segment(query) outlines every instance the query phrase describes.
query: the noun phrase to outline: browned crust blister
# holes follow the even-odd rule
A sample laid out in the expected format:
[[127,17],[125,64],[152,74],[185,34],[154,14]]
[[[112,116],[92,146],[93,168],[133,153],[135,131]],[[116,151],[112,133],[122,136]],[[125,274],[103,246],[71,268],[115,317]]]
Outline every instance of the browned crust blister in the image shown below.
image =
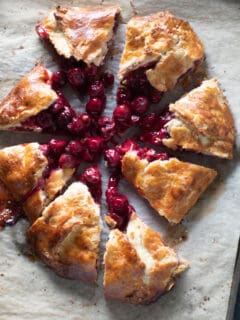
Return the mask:
[[117,15],[119,15],[121,11],[120,7],[116,6],[92,8],[66,7],[59,6],[50,13],[50,14],[39,23],[39,25],[43,26],[48,33],[50,42],[52,43],[58,53],[66,58],[74,57],[77,61],[81,60],[88,64],[93,63],[97,65],[101,64],[107,52],[107,47],[108,43],[112,38]]
[[130,71],[134,70],[151,62],[157,62],[153,68],[149,68],[146,72],[147,77],[151,85],[160,91],[164,92],[173,89],[179,77],[191,69],[195,67],[195,63],[199,63],[203,60],[204,54],[204,47],[200,40],[189,24],[189,23],[176,18],[170,12],[160,12],[142,17],[133,17],[127,24],[125,48],[121,59],[118,76],[122,78]]
[[180,161],[174,157],[166,161],[157,160],[150,163],[146,160],[142,160],[138,157],[136,152],[132,151],[125,154],[122,161],[122,173],[137,189],[140,194],[149,201],[150,205],[161,215],[165,217],[170,222],[176,223],[180,222],[197,201],[201,195],[212,181],[213,181],[217,174],[215,170],[198,165]]
[[80,280],[94,284],[97,278],[97,266],[99,258],[99,249],[101,226],[99,207],[94,201],[87,187],[80,182],[76,182],[69,187],[62,196],[55,199],[43,212],[41,217],[37,219],[33,225],[29,229],[27,234],[30,245],[33,251],[38,257],[58,274],[63,277]]
[[21,126],[21,122],[32,116],[36,115],[41,111],[46,109],[57,99],[57,95],[55,91],[51,88],[50,82],[51,78],[51,72],[41,65],[37,64],[30,72],[23,77],[20,81],[11,91],[0,104],[0,129],[6,129]]
[[117,229],[110,231],[109,239],[106,245],[106,250],[104,258],[105,269],[104,278],[104,289],[106,300],[115,300],[137,304],[147,304],[153,302],[158,296],[171,289],[175,283],[175,277],[180,273],[184,271],[188,266],[187,262],[181,262],[174,251],[170,248],[164,245],[159,234],[151,229],[139,219],[135,213],[133,213],[127,228],[126,235]]
[[177,122],[171,121],[166,126],[170,135],[169,139],[163,139],[163,143],[170,148],[175,149],[179,146],[185,149],[188,149],[207,154],[232,159],[233,155],[233,146],[235,137],[234,124],[232,116],[229,108],[228,103],[221,90],[216,79],[211,79],[203,82],[200,87],[193,90],[174,103],[170,105],[170,111],[174,113],[176,119],[181,120]]

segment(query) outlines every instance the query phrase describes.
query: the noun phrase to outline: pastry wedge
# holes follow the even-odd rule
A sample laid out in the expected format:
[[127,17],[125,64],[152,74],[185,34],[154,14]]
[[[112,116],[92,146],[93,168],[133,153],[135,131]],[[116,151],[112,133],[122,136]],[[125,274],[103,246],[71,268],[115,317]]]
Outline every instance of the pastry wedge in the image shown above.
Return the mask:
[[216,171],[212,169],[198,165],[183,162],[175,158],[151,160],[143,156],[136,150],[133,150],[125,153],[122,159],[122,164],[121,168],[123,176],[132,183],[139,193],[142,196],[147,199],[149,203],[158,213],[166,218],[170,223],[179,223],[194,205],[202,194],[217,175]]
[[154,231],[139,219],[134,211],[127,226],[126,234],[117,229],[110,231],[109,238],[106,245],[106,251],[104,257],[105,270],[104,275],[104,286],[105,298],[108,300],[114,300],[136,304],[148,304],[155,301],[159,296],[168,291],[174,286],[177,275],[183,272],[189,266],[187,262],[180,259],[174,251],[163,243],[159,233]]
[[51,157],[51,154],[47,152],[49,145],[41,145],[37,143],[28,143],[25,144],[9,147],[0,150],[0,180],[18,206],[23,207],[24,211],[30,222],[33,222],[41,213],[44,208],[64,187],[74,173],[78,165],[77,160],[74,167],[71,161],[71,165],[63,164],[61,160],[59,163],[60,155],[55,154],[55,159]]
[[97,277],[97,267],[99,259],[99,248],[101,228],[100,213],[100,209],[98,204],[94,200],[86,185],[80,182],[75,182],[68,187],[63,195],[56,198],[43,212],[41,217],[37,219],[27,232],[28,241],[33,251],[40,259],[60,276],[71,279],[81,280],[87,283],[95,284]]
[[92,8],[66,7],[58,6],[53,10],[37,25],[36,30],[40,37],[49,40],[56,50],[58,54],[68,59],[73,58],[77,61],[81,61],[89,65],[93,64],[97,66],[101,65],[107,53],[109,43],[114,36],[115,26],[121,10],[118,6],[111,6]]
[[69,134],[69,126],[76,116],[75,112],[71,107],[67,100],[59,90],[55,90],[53,73],[40,64],[38,62],[33,69],[21,79],[0,104],[0,130],[10,130],[31,131],[64,134]]
[[202,153],[229,159],[232,159],[233,155],[233,147],[235,136],[233,119],[227,101],[222,92],[216,79],[211,79],[205,81],[198,87],[185,95],[177,101],[170,105],[169,109],[172,114],[173,119],[165,124],[169,137],[162,139],[163,144],[172,149],[176,149],[178,147],[188,150],[193,150]]
[[[189,23],[175,17],[169,12],[159,12],[144,16],[137,16],[132,18],[127,25],[125,47],[121,58],[118,75],[121,80],[125,80],[128,85],[129,80],[134,76],[134,72],[142,68],[142,74],[145,74],[147,79],[151,86],[161,92],[165,92],[169,90],[173,89],[179,78],[189,71],[193,69],[203,61],[204,55],[204,46],[192,28]],[[136,86],[141,85],[138,78],[142,81],[142,77],[136,78]]]

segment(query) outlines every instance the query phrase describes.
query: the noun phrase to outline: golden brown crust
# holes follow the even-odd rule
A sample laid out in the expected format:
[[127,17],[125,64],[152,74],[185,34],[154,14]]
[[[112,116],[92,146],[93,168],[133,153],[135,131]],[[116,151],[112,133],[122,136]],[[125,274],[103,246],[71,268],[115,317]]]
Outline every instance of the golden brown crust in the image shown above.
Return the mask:
[[157,160],[149,163],[145,160],[141,160],[134,151],[132,151],[125,154],[122,161],[122,173],[137,189],[140,194],[149,201],[150,205],[161,215],[165,217],[170,222],[175,223],[179,223],[187,213],[191,209],[208,186],[213,181],[217,174],[215,170],[201,166],[180,161],[174,157],[166,161]]
[[19,145],[2,149],[0,152],[0,179],[5,185],[9,190],[16,201],[22,200],[26,195],[29,192],[35,187],[39,179],[42,175],[43,170],[46,168],[48,162],[46,157],[43,154],[40,149],[40,145],[37,143],[31,143],[24,145]]
[[69,7],[69,8],[59,6],[54,10],[44,19],[39,24],[44,27],[48,33],[50,42],[53,44],[58,53],[66,58],[74,57],[77,61],[82,60],[88,64],[94,63],[96,65],[100,65],[102,62],[107,52],[107,48],[108,42],[113,38],[113,31],[116,21],[116,16],[120,13],[121,9],[117,6],[90,8]]
[[135,213],[133,213],[128,225],[126,235],[116,229],[110,232],[109,240],[106,245],[106,250],[104,258],[105,267],[104,280],[104,289],[106,299],[115,300],[137,304],[147,304],[153,302],[158,296],[172,288],[175,283],[175,276],[179,273],[185,270],[189,265],[185,262],[180,262],[175,252],[170,248],[164,245],[159,234],[151,229],[139,219]]
[[96,269],[99,256],[99,247],[101,227],[99,207],[94,201],[86,186],[80,182],[76,182],[71,185],[62,196],[55,199],[43,212],[41,217],[37,219],[33,225],[29,229],[27,234],[30,245],[34,253],[60,276],[72,279],[76,279],[91,283],[96,283],[97,273]]
[[235,137],[234,126],[234,122],[229,108],[228,103],[221,90],[216,79],[211,79],[203,82],[200,87],[193,90],[174,103],[170,105],[170,111],[173,112],[176,119],[169,122],[166,126],[171,137],[162,141],[167,146],[173,149],[179,146],[185,149],[189,149],[203,153],[230,159],[232,158],[233,146]]
[[23,77],[20,81],[11,91],[0,104],[0,129],[6,129],[10,127],[16,127],[21,125],[21,122],[28,118],[37,114],[41,111],[48,108],[57,98],[57,94],[51,87],[49,83],[51,78],[51,73],[46,68],[39,64],[37,64],[28,74]]
[[64,187],[69,180],[70,180],[76,170],[68,168],[62,169],[60,168],[52,171],[49,177],[45,182],[41,189],[36,191],[30,196],[28,198],[24,203],[23,208],[29,221],[32,223],[40,216],[43,210],[56,196]]
[[155,67],[148,69],[146,72],[147,77],[152,86],[161,91],[164,92],[173,88],[179,78],[190,69],[195,67],[195,63],[202,61],[204,54],[204,49],[203,45],[191,27],[188,22],[175,18],[170,12],[160,12],[142,17],[134,17],[127,23],[126,38],[126,43],[122,56],[118,75],[121,79],[130,71],[134,70],[151,62],[156,62]]

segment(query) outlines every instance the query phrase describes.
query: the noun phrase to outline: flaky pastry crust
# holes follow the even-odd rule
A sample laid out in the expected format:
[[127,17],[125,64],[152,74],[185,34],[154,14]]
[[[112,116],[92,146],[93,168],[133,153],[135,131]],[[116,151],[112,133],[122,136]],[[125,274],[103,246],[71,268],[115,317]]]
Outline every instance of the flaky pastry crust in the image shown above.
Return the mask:
[[175,118],[166,124],[166,127],[171,138],[163,139],[163,143],[170,148],[175,149],[179,146],[185,149],[188,149],[207,154],[229,159],[233,158],[233,146],[235,137],[234,122],[229,108],[228,103],[221,90],[216,79],[205,80],[198,88],[191,91],[169,107],[170,111],[174,113]]
[[48,32],[50,42],[52,43],[58,53],[66,58],[74,57],[77,61],[81,60],[88,64],[93,63],[98,66],[101,65],[108,49],[108,42],[113,38],[115,25],[117,16],[120,14],[121,9],[117,6],[90,8],[69,7],[69,8],[59,6],[38,24]]
[[204,47],[200,40],[189,24],[189,23],[176,18],[170,12],[159,12],[148,16],[138,17],[133,17],[127,24],[125,48],[122,55],[118,74],[120,79],[124,78],[128,72],[135,70],[142,66],[146,66],[150,63],[155,62],[155,66],[149,68],[146,72],[147,78],[152,86],[160,91],[164,92],[173,89],[177,81],[181,76],[201,62],[204,56]]
[[47,159],[42,152],[38,143],[29,143],[5,148],[0,151],[0,179],[5,185],[9,190],[16,201],[21,201],[26,195],[29,192],[35,187],[37,183],[48,163]]
[[0,180],[9,191],[15,201],[20,202],[23,206],[24,212],[31,223],[33,223],[40,215],[45,206],[61,191],[67,182],[72,176],[75,171],[74,169],[64,168],[59,168],[52,171],[47,179],[43,179],[42,176],[44,171],[47,167],[48,161],[41,149],[40,143],[29,143],[5,148],[0,151]]
[[0,129],[6,129],[21,126],[21,122],[32,116],[36,115],[41,111],[46,109],[57,99],[57,95],[55,91],[51,88],[51,72],[47,70],[43,65],[37,64],[30,72],[23,77],[20,81],[11,91],[0,104]]
[[122,173],[137,189],[140,194],[149,201],[150,205],[161,215],[165,217],[170,222],[175,223],[179,223],[187,213],[191,209],[208,186],[213,181],[217,174],[215,170],[202,166],[180,161],[175,158],[171,158],[165,161],[157,160],[149,163],[146,159],[140,159],[135,151],[130,151],[125,154],[122,161]]
[[137,304],[147,304],[155,301],[160,295],[169,290],[174,286],[177,275],[185,270],[188,266],[187,261],[180,261],[174,250],[164,245],[161,239],[160,234],[154,231],[139,219],[135,213],[133,213],[130,220],[125,234],[117,229],[110,231],[109,239],[106,245],[106,251],[104,257],[105,270],[104,277],[104,290],[106,299],[111,300],[115,300]]
[[28,241],[33,251],[39,258],[59,275],[71,279],[75,279],[90,283],[95,283],[97,276],[97,265],[99,258],[99,248],[101,228],[100,213],[99,205],[95,203],[86,185],[80,182],[76,182],[69,186],[63,195],[56,198],[43,212],[41,217],[37,219],[27,232]]

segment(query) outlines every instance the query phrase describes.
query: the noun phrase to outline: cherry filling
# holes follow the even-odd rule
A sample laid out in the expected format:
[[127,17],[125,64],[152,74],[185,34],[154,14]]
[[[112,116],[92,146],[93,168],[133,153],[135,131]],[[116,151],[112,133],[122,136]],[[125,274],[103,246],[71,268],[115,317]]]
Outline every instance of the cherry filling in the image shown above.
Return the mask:
[[165,126],[170,120],[174,119],[174,114],[169,111],[167,111],[160,115],[155,114],[157,113],[149,113],[142,117],[139,123],[139,126],[141,130],[141,132],[136,136],[137,140],[155,145],[162,145],[162,140],[170,137],[167,130]]
[[152,63],[145,66],[137,69],[128,73],[121,82],[119,87],[117,91],[117,105],[113,113],[113,116],[116,123],[117,131],[120,133],[124,131],[132,125],[137,125],[143,116],[148,110],[151,103],[159,103],[162,97],[163,93],[157,90],[151,86],[145,74],[146,70],[154,66],[155,63]]
[[127,197],[123,195],[118,192],[118,186],[120,178],[120,175],[115,174],[110,177],[108,184],[108,187],[106,191],[106,200],[108,207],[109,212],[107,213],[107,217],[110,217],[115,223],[115,228],[119,228],[121,230],[125,230],[131,215],[133,211],[135,211],[133,207],[129,204]]
[[90,192],[97,203],[100,203],[102,192],[101,173],[98,167],[88,167],[83,173],[80,179],[81,182],[85,183],[88,187]]

